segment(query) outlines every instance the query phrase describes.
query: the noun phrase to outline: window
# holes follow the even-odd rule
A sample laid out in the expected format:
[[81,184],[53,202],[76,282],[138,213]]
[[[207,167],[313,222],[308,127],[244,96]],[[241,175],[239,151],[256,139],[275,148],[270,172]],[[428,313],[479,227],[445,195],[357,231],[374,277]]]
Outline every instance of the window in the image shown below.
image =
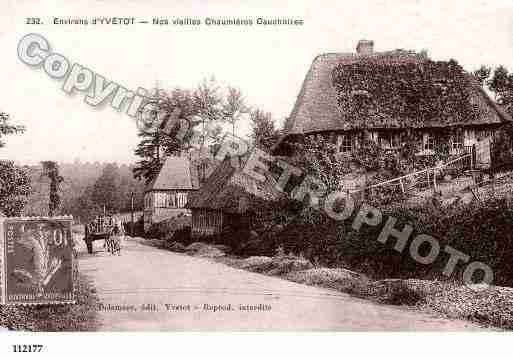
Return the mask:
[[162,203],[161,207],[174,208],[184,208],[187,202],[187,193],[185,192],[168,192],[164,194],[165,196]]
[[434,138],[433,134],[427,133],[425,134],[424,135],[424,150],[429,151],[434,151],[435,145],[435,136]]
[[157,196],[156,203],[157,201],[156,207],[166,207],[166,200],[167,194],[164,192],[159,192],[158,194],[157,192]]
[[464,147],[464,137],[462,132],[457,132],[451,136],[451,148],[453,153],[458,153],[462,151]]
[[488,138],[493,139],[494,137],[494,131],[490,130],[484,130],[479,133],[478,140],[480,140]]
[[395,149],[400,147],[400,138],[399,134],[390,134],[386,133],[388,134],[380,134],[379,137],[379,142],[381,147],[387,149]]
[[352,147],[352,137],[348,134],[338,135],[337,141],[338,151],[344,153],[348,153],[352,152],[353,148]]
[[166,203],[166,207],[172,207],[170,208],[176,207],[174,195],[174,193],[167,193]]
[[186,206],[187,202],[187,193],[183,192],[181,192],[177,194],[177,198],[178,206],[179,208],[183,208]]

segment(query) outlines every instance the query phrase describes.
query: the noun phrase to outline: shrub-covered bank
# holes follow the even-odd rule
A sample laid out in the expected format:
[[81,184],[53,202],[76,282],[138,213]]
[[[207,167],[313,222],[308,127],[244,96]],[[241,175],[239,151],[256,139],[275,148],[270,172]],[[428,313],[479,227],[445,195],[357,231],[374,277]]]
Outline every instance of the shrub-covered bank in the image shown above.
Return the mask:
[[[233,254],[243,257],[252,256],[273,256],[278,249],[304,258],[319,266],[344,268],[362,273],[374,279],[401,278],[435,279],[461,281],[463,272],[471,262],[478,261],[488,265],[493,271],[495,285],[513,287],[513,242],[510,237],[513,232],[513,202],[509,199],[492,199],[468,204],[458,202],[448,206],[442,206],[436,203],[425,203],[414,208],[398,205],[378,208],[383,216],[377,225],[362,224],[358,231],[352,227],[360,209],[355,209],[351,217],[343,221],[336,221],[322,212],[309,208],[296,210],[296,215],[284,215],[284,208],[275,208],[276,215],[270,215],[268,220],[264,220],[261,228],[229,230],[218,236],[202,239],[207,243],[227,245]],[[431,235],[439,245],[440,251],[432,263],[422,264],[412,258],[410,247],[412,241],[419,234]],[[393,228],[400,232],[408,225],[412,230],[401,252],[393,248],[399,240],[390,234],[384,243],[377,240],[390,217],[394,219]],[[187,245],[191,244],[190,227],[184,226],[178,230],[159,237],[171,243],[175,242]],[[449,259],[448,246],[467,256],[466,260],[458,260],[449,278],[441,273],[447,270]],[[427,242],[418,248],[418,255],[426,256],[432,248]],[[484,272],[477,270],[473,280],[479,282]]]
[[[282,248],[284,252],[302,256],[316,264],[328,267],[341,267],[356,271],[375,279],[394,278],[449,279],[442,274],[447,265],[450,255],[444,251],[447,245],[467,255],[469,259],[467,263],[458,261],[450,280],[461,281],[463,271],[470,262],[479,261],[488,265],[494,271],[494,284],[502,286],[513,286],[513,242],[510,237],[513,232],[513,202],[505,199],[492,199],[484,203],[477,202],[469,205],[458,203],[444,207],[431,203],[413,208],[399,206],[381,208],[382,218],[379,224],[374,226],[363,224],[359,230],[354,230],[352,226],[359,209],[354,209],[353,216],[344,221],[335,221],[319,211],[307,210],[285,225],[272,223],[271,227],[279,229],[266,231],[263,235],[248,234],[246,238],[240,233],[236,253],[242,255],[268,255],[278,248]],[[440,246],[440,252],[433,263],[423,265],[412,259],[409,248],[412,241],[418,234],[426,234],[435,238]],[[394,249],[397,239],[390,235],[385,244],[377,240],[385,224],[390,217],[396,218],[394,228],[400,232],[408,224],[413,230],[401,253]],[[426,244],[419,248],[419,254],[426,255],[431,247]]]

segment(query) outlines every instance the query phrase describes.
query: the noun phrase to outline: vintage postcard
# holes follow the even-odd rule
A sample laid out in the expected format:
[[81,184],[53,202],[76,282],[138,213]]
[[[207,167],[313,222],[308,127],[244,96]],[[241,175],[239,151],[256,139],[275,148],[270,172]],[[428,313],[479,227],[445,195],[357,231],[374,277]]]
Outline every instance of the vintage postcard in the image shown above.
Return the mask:
[[[0,117],[0,330],[7,332],[195,332],[199,331],[460,332],[492,332],[513,330],[513,239],[513,3],[509,1],[377,1],[280,2],[88,0],[66,1],[6,0],[0,10],[1,80]],[[9,352],[42,352],[45,347],[19,342]]]

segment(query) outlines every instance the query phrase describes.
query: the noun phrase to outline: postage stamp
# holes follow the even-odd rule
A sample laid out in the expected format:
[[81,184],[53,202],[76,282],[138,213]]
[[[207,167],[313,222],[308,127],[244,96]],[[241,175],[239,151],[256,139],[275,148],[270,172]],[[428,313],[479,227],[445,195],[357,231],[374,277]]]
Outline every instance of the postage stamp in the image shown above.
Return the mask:
[[71,228],[72,218],[68,217],[40,218],[5,218],[0,218],[0,225],[2,244],[2,304],[12,305],[61,304],[71,304],[75,303],[74,292],[74,266],[73,243],[71,235]]

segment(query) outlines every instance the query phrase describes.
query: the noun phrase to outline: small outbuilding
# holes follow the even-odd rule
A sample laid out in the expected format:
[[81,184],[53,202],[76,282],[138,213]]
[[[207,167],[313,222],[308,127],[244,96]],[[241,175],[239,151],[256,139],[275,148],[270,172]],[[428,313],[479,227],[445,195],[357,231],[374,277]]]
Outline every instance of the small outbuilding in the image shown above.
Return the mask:
[[224,160],[212,173],[198,191],[191,193],[187,206],[192,212],[192,224],[191,235],[196,238],[221,234],[225,229],[230,228],[231,232],[241,229],[251,229],[261,217],[258,212],[261,205],[277,200],[283,193],[278,190],[272,177],[263,182],[257,180],[243,171],[244,159],[240,158]]

